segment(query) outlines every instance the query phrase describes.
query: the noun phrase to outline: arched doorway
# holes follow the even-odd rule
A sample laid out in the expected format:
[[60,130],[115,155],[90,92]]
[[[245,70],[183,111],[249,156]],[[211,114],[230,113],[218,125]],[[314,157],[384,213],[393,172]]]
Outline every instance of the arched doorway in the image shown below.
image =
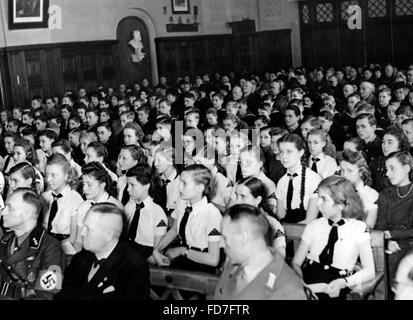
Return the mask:
[[[151,84],[152,82],[150,47],[150,41],[147,27],[143,20],[137,17],[127,17],[120,21],[117,30],[117,37],[119,50],[120,77],[122,82],[131,85],[137,82],[141,82],[143,78],[147,78]],[[141,38],[141,43],[135,42],[137,48],[139,53],[137,54],[134,47],[130,45],[130,41],[134,39],[135,31],[139,31]],[[144,54],[144,57],[140,56],[140,52]],[[131,55],[136,54],[135,57]]]

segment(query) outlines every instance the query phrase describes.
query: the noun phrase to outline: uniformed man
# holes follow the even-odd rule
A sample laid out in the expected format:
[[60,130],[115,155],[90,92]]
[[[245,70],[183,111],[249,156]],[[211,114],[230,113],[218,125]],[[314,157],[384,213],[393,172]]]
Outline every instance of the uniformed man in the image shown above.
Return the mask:
[[42,206],[42,198],[30,189],[17,189],[8,199],[2,214],[4,225],[10,232],[2,235],[0,242],[0,299],[52,299],[53,295],[61,289],[62,279],[62,270],[64,266],[64,256],[59,241],[48,235],[44,229],[36,223]]
[[218,283],[215,294],[215,300],[307,300],[302,280],[286,263],[281,255],[277,254],[273,255],[270,250],[269,238],[270,227],[268,221],[258,208],[248,205],[236,205],[228,210],[222,220],[221,232],[225,243],[225,250],[227,258],[223,273]]

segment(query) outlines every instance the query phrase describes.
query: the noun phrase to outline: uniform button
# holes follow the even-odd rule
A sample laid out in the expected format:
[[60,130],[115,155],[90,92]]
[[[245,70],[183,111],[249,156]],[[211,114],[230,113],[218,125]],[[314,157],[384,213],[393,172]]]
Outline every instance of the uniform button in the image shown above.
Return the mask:
[[6,268],[10,270],[11,268],[11,266],[9,266]]

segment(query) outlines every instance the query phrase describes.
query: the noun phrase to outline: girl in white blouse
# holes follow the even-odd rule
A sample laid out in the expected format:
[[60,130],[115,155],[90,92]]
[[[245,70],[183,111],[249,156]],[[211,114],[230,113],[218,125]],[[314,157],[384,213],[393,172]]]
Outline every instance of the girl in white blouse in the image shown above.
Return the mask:
[[[333,176],[323,180],[320,184],[318,192],[318,206],[323,217],[315,220],[307,225],[302,235],[301,242],[293,260],[293,267],[298,273],[303,275],[303,280],[321,300],[335,298],[344,299],[349,288],[357,286],[374,278],[375,274],[375,269],[371,243],[370,230],[364,222],[364,213],[361,200],[352,183],[343,177]],[[361,270],[352,273],[359,257],[361,262]]]
[[272,249],[277,250],[281,255],[285,257],[286,251],[286,241],[284,228],[278,220],[268,214],[266,207],[267,205],[265,200],[267,197],[267,190],[263,182],[257,178],[253,177],[244,178],[238,182],[235,187],[236,201],[237,204],[247,204],[252,205],[260,209],[265,216],[269,222],[272,230],[271,237],[268,242],[270,243]]
[[[175,219],[175,224],[162,239],[155,248],[153,253],[156,263],[160,266],[172,266],[179,269],[186,269],[214,273],[220,260],[221,228],[221,224],[222,216],[219,210],[208,200],[211,190],[211,183],[212,179],[210,171],[204,166],[200,165],[192,165],[183,170],[179,187],[181,199],[183,200],[171,216]],[[163,255],[164,251],[178,236],[180,240],[180,246],[168,249]]]
[[124,209],[122,205],[115,197],[116,195],[116,191],[113,187],[113,183],[108,173],[101,163],[97,162],[91,162],[83,166],[82,169],[83,193],[86,199],[77,209],[77,230],[74,245],[75,250],[79,252],[82,248],[82,237],[81,235],[83,226],[83,222],[87,212],[94,205],[98,203],[111,203],[117,205],[120,209]]
[[372,180],[370,169],[362,153],[360,152],[355,152],[348,150],[344,150],[342,154],[342,159],[340,163],[341,171],[341,176],[349,180],[355,187],[361,198],[366,216],[365,221],[368,226],[373,229],[376,223],[378,207],[376,203],[380,194],[377,191],[370,187]]

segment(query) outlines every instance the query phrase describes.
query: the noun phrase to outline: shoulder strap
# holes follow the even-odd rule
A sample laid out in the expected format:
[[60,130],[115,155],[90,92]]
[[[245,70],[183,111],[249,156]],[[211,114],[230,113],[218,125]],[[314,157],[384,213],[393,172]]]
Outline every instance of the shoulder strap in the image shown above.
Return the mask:
[[304,210],[304,202],[305,190],[306,172],[306,167],[302,166],[302,175],[301,184],[300,201],[300,210]]

